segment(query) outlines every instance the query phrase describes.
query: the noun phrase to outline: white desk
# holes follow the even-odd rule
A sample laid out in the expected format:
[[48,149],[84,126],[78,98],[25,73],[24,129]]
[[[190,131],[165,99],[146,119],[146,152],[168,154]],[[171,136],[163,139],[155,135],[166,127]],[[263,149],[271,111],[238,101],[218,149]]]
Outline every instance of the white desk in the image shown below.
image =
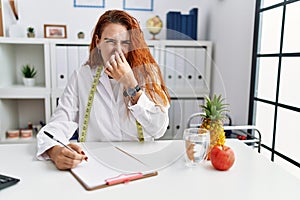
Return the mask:
[[[91,200],[102,199],[137,199],[141,200],[148,199],[194,199],[205,200],[224,199],[228,200],[279,199],[295,199],[299,200],[300,196],[300,180],[293,176],[252,149],[244,144],[236,140],[227,140],[227,144],[234,149],[236,157],[236,161],[232,168],[228,171],[224,172],[217,171],[212,168],[211,164],[207,162],[196,168],[187,168],[184,164],[184,158],[181,157],[171,165],[160,170],[158,176],[136,181],[126,184],[117,185],[103,189],[92,191],[86,191],[72,175],[69,171],[60,171],[55,168],[51,161],[37,161],[34,156],[36,151],[36,144],[4,144],[0,145],[0,173],[9,175],[20,178],[22,180],[15,185],[0,191],[0,200],[38,199],[48,200],[53,199]],[[156,145],[165,145],[167,141],[159,141]]]

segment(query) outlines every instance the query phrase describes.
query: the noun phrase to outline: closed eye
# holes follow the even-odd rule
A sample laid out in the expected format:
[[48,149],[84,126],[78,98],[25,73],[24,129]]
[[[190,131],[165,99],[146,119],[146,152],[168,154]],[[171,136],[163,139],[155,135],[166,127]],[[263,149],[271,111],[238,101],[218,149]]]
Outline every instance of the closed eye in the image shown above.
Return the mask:
[[121,43],[126,45],[130,45],[131,44],[130,40],[124,40],[126,41],[122,41]]
[[116,42],[116,40],[108,38],[104,38],[105,42],[107,43],[111,43],[115,44]]

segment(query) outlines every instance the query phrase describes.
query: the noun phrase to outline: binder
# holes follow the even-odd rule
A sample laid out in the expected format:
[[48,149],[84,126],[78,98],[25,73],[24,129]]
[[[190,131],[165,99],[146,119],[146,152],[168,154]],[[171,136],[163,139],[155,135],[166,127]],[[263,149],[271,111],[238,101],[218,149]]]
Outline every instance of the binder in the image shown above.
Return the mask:
[[80,66],[79,61],[79,56],[78,47],[74,46],[67,46],[67,55],[68,75],[68,79],[70,78],[74,71],[76,69]]
[[199,67],[195,61],[196,61],[196,56],[199,56],[197,55],[196,54],[196,47],[191,47],[193,48],[185,48],[185,52],[184,56],[186,60],[185,63],[185,71],[186,69],[185,78],[185,87],[191,94],[196,95],[196,93],[195,89],[197,86],[196,82],[195,84],[196,78],[196,76],[198,68]]
[[182,12],[170,11],[167,14],[167,35],[166,33],[167,39],[190,40],[192,39],[197,40],[197,28],[198,18],[197,20],[198,14],[198,8],[194,8],[189,11],[189,14],[185,15],[180,13]]
[[167,13],[167,38],[168,40],[172,40],[179,39],[180,35],[177,33],[180,33],[181,23],[181,13],[176,11],[171,11]]
[[165,71],[164,75],[165,75],[164,79],[167,87],[169,91],[174,93],[175,87],[175,65],[176,55],[175,48],[173,47],[166,47],[165,52]]
[[[168,113],[169,119],[169,123],[167,129],[165,133],[161,139],[168,140],[173,139],[174,127],[173,129],[174,115],[174,108],[173,101],[175,100],[171,99],[170,106]],[[170,93],[170,96],[174,96],[174,94]]]
[[191,33],[190,37],[194,40],[197,40],[197,33],[198,17],[198,8],[194,8],[192,9],[191,9],[189,13],[191,17],[190,21],[191,25]]
[[172,101],[174,111],[173,111],[174,116],[173,123],[173,139],[182,139],[183,132],[185,127],[184,126],[183,112],[184,110],[184,100],[182,99],[177,99]]
[[207,53],[205,48],[196,48],[195,50],[196,52],[194,53],[198,56],[195,56],[195,66],[197,66],[196,70],[195,71],[195,89],[196,87],[201,89],[208,90],[208,87],[209,83],[206,83],[205,77],[206,71],[205,73],[206,65],[206,53]]
[[167,15],[167,21],[166,25],[167,29],[167,35],[166,33],[167,39],[172,40],[170,39],[175,39],[174,33],[173,32],[175,29],[175,18],[174,20],[175,13],[173,12],[168,12]]
[[175,74],[174,78],[175,80],[174,84],[177,91],[182,91],[182,89],[185,89],[185,53],[185,48],[183,47],[176,47],[174,48],[175,52],[174,51],[175,55]]
[[179,38],[183,40],[187,40],[191,39],[188,34],[187,30],[188,22],[188,16],[190,15],[181,15],[181,27],[180,31],[182,34],[181,33],[181,38]]
[[173,35],[174,33],[174,39],[176,40],[180,40],[182,38],[181,27],[182,26],[181,21],[181,14],[180,12],[176,12],[175,17],[174,15],[175,27]]
[[83,65],[88,61],[89,53],[89,46],[78,46],[79,62],[79,66],[76,67],[79,67]]
[[74,176],[85,189],[89,191],[108,187],[120,184],[155,176],[159,173],[154,170],[141,161],[137,159],[125,151],[118,148],[108,143],[104,146],[99,147],[98,143],[82,143],[81,146],[88,158],[87,162],[84,161],[77,166],[77,167],[70,170],[72,175]]
[[56,46],[56,83],[58,88],[63,88],[66,86],[68,79],[68,65],[67,48],[64,46]]

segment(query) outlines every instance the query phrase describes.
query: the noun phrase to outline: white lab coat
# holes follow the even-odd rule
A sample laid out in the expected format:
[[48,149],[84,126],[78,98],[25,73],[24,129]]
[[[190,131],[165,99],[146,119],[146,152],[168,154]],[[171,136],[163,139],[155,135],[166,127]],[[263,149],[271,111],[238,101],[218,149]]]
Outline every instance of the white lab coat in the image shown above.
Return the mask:
[[[86,141],[138,141],[136,120],[142,125],[144,137],[146,141],[161,137],[165,132],[169,122],[168,113],[169,105],[165,107],[155,105],[147,96],[143,91],[136,105],[127,104],[126,106],[123,95],[123,88],[120,86],[115,98],[110,81],[107,75],[102,71],[93,102],[87,132]],[[78,127],[80,136],[81,134],[85,111],[93,80],[96,73],[96,69],[92,69],[87,66],[82,66],[73,73],[63,94],[59,100],[59,104],[48,124],[41,129],[37,136],[37,144],[38,148],[37,159],[48,159],[49,157],[44,152],[53,146],[58,144],[45,135],[42,131],[47,131],[66,144],[68,144],[70,139]]]

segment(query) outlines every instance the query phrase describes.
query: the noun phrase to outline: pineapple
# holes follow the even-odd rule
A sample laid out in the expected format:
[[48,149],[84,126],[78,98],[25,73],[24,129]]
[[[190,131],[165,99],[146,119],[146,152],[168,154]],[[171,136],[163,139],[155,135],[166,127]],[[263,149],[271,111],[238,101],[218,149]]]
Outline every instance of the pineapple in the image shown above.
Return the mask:
[[225,133],[223,127],[223,121],[226,117],[224,113],[228,111],[227,108],[228,104],[225,104],[223,99],[221,95],[218,96],[214,94],[211,100],[209,97],[205,97],[206,104],[200,106],[203,110],[206,113],[202,115],[203,119],[203,121],[200,127],[200,128],[204,128],[209,130],[210,132],[210,145],[208,153],[208,160],[210,157],[210,150],[216,145],[224,145],[225,141]]

